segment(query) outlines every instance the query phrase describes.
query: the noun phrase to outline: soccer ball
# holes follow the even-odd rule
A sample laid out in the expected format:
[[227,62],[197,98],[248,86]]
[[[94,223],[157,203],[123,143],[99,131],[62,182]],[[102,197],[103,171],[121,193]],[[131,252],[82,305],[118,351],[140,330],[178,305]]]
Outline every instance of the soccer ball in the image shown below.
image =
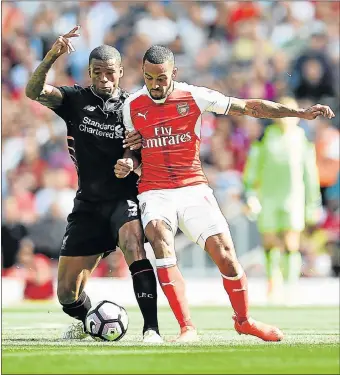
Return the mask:
[[129,319],[126,310],[122,307],[110,301],[104,300],[98,303],[97,305],[92,307],[87,314],[85,321],[86,330],[94,339],[108,341],[117,341],[121,339],[125,334],[127,332]]

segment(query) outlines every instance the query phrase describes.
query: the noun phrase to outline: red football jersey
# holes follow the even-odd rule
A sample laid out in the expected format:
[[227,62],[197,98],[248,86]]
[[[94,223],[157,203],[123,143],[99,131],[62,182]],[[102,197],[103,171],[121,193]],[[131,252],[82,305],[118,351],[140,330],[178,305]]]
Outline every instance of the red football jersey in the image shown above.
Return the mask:
[[230,107],[230,98],[223,95],[219,92],[202,87],[193,86],[185,83],[174,82],[173,90],[165,99],[155,100],[151,98],[145,86],[129,97],[124,103],[123,114],[125,126],[130,132],[134,129],[140,132],[143,138],[142,155],[142,171],[139,186],[140,193],[150,190],[175,188],[206,183],[207,181],[202,169],[199,157],[201,118],[202,113],[206,111],[226,115]]

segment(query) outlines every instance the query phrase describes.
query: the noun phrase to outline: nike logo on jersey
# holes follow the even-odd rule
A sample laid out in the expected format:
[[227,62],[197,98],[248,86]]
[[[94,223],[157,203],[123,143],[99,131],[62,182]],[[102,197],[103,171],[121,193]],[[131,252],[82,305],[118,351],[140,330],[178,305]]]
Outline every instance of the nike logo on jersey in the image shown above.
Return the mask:
[[82,109],[84,109],[88,111],[93,112],[96,108],[96,107],[89,105],[86,106]]
[[245,291],[248,289],[244,288],[240,288],[242,289],[233,289],[233,292],[238,292]]
[[175,280],[174,280],[172,281],[171,281],[167,283],[161,283],[162,286],[167,286],[168,285],[175,286]]
[[148,112],[149,111],[145,112],[145,114],[139,113],[137,113],[137,117],[143,117],[146,121],[146,116]]

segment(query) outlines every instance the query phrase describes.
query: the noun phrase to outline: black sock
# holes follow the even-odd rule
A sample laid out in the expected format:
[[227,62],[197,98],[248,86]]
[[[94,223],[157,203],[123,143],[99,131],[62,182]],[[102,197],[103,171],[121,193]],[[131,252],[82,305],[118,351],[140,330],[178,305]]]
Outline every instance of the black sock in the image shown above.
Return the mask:
[[89,297],[87,295],[85,291],[83,291],[80,295],[77,301],[74,302],[70,304],[62,304],[63,308],[63,311],[70,316],[78,320],[81,320],[85,325],[85,319],[87,314],[91,307],[91,301]]
[[131,264],[129,268],[132,276],[135,295],[140,309],[144,319],[143,335],[147,329],[153,329],[159,333],[157,313],[157,285],[154,271],[152,265],[148,259],[141,259],[143,260],[136,261]]

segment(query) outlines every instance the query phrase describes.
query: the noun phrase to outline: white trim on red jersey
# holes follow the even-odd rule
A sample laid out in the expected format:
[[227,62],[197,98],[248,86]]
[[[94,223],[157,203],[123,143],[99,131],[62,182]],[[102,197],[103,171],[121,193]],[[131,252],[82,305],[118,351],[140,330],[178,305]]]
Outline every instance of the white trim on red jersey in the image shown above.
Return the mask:
[[175,89],[178,89],[191,92],[193,97],[201,111],[201,113],[206,112],[211,112],[223,115],[227,115],[229,111],[231,103],[231,98],[224,95],[217,91],[203,87],[196,86],[192,85],[182,82],[175,82]]
[[[184,91],[190,92],[198,107],[202,113],[207,112],[212,112],[218,114],[227,115],[230,108],[231,103],[231,99],[217,91],[209,89],[205,87],[200,87],[192,85],[182,82],[175,82],[174,90],[178,89]],[[200,138],[201,128],[202,122],[202,118],[203,117],[199,116],[196,122],[194,130],[197,137]]]
[[146,86],[142,86],[144,87],[140,89],[133,94],[130,95],[125,101],[123,105],[122,111],[123,115],[123,122],[125,126],[125,127],[128,131],[132,131],[134,130],[134,126],[132,122],[131,115],[130,107],[130,103],[142,95],[147,95],[148,93]]
[[[174,81],[174,90],[178,89],[184,91],[190,92],[201,112],[201,113],[210,112],[223,115],[227,115],[229,111],[231,103],[231,98],[224,95],[217,91],[206,88],[187,84],[188,83]],[[145,85],[140,90],[129,96],[126,100],[123,107],[123,116],[124,124],[127,130],[130,131],[134,130],[134,126],[131,119],[130,103],[142,95],[146,95],[156,103],[165,102],[167,98],[160,100],[156,100],[151,97]],[[200,136],[201,116],[197,120],[195,127],[195,132],[198,137]]]

